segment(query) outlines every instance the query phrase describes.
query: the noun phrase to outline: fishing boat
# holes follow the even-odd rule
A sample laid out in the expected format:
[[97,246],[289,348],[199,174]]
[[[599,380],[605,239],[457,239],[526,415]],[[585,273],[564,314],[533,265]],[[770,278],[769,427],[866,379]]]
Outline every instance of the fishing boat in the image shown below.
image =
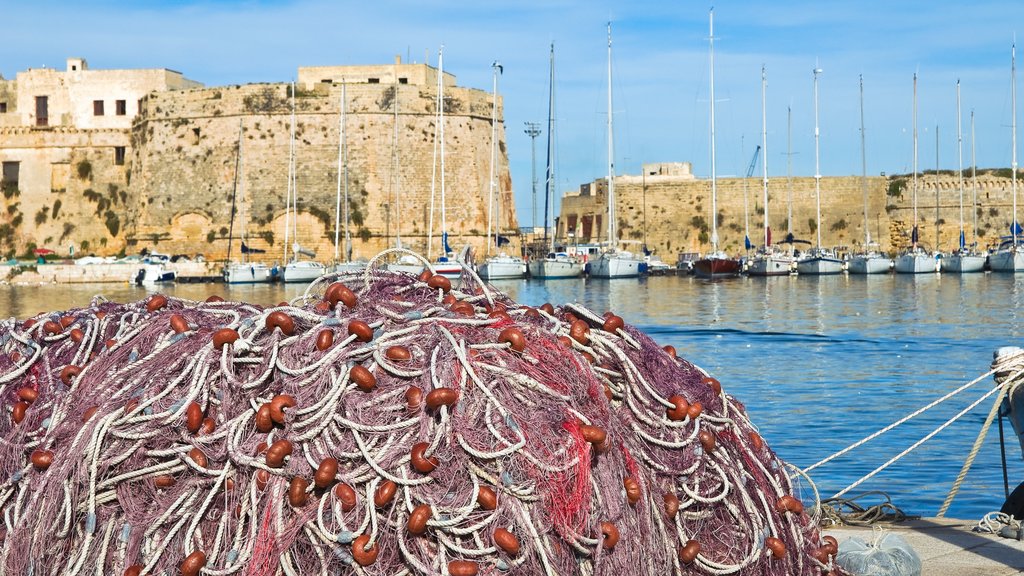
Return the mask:
[[545,195],[543,252],[532,254],[528,262],[528,273],[531,278],[549,280],[554,279],[577,278],[583,274],[584,264],[582,260],[563,251],[556,250],[554,233],[550,229],[550,216],[554,208],[554,194],[555,184],[554,171],[556,150],[554,137],[555,117],[554,113],[555,99],[555,70],[554,47],[553,42],[550,47],[548,124],[545,182]]
[[169,259],[166,255],[151,253],[142,259],[142,264],[132,281],[137,285],[146,286],[176,281],[177,272],[168,267]]
[[741,263],[739,259],[730,257],[720,250],[718,244],[717,221],[717,182],[715,148],[715,111],[713,9],[709,13],[709,22],[710,64],[709,68],[710,106],[709,119],[711,171],[711,239],[712,251],[696,261],[693,268],[696,275],[706,279],[719,279],[739,276],[741,269]]
[[[222,272],[224,282],[230,284],[266,283],[272,281],[272,269],[262,262],[249,262],[249,254],[265,253],[262,249],[252,248],[246,245],[245,226],[244,180],[240,175],[244,169],[243,156],[243,124],[244,120],[240,119],[238,147],[236,154],[236,161],[234,182],[232,194],[231,213],[229,224],[229,240],[227,256],[227,260]],[[236,209],[238,205],[239,221],[240,227],[241,261],[232,261],[231,257],[233,241],[233,232]]]
[[[350,230],[351,218],[349,187],[348,157],[346,113],[347,101],[347,84],[343,81],[342,86],[339,109],[339,149],[337,174],[334,249],[334,263],[329,270],[334,273],[356,272],[365,269],[366,263],[352,260],[352,243]],[[344,258],[342,261],[339,247],[340,229],[343,221],[344,225]],[[340,215],[344,212],[344,218]]]
[[863,222],[865,238],[864,243],[860,251],[853,255],[847,264],[848,271],[852,274],[873,274],[890,273],[893,263],[890,258],[880,252],[878,243],[872,241],[869,227],[868,208],[868,197],[864,116],[863,77],[860,76],[860,121],[861,143],[862,171],[861,182],[864,208],[863,217]]
[[782,276],[789,275],[792,271],[795,261],[792,255],[778,249],[772,245],[771,229],[769,223],[769,184],[767,162],[768,155],[767,140],[766,105],[766,68],[762,65],[762,140],[761,149],[764,153],[762,161],[763,212],[763,245],[750,262],[747,273],[752,276]]
[[[298,243],[298,228],[297,224],[298,212],[297,198],[296,141],[296,110],[295,99],[296,87],[294,81],[291,86],[291,126],[285,226],[285,258],[286,262],[281,275],[282,281],[286,283],[295,283],[300,282],[309,283],[327,272],[326,267],[321,263],[311,260],[301,260],[301,256],[315,258],[315,252],[304,248]],[[290,261],[287,254],[289,233],[289,220],[291,224],[291,229],[293,241],[291,245],[292,255]]]
[[608,51],[607,134],[607,245],[605,250],[601,252],[596,260],[590,263],[590,275],[595,278],[631,278],[639,276],[643,260],[633,253],[618,248],[617,235],[617,222],[615,198],[614,141],[612,97],[612,48],[611,27],[610,22],[607,27],[608,33],[607,47]]
[[911,274],[936,272],[938,265],[936,258],[922,247],[919,243],[918,212],[918,189],[917,162],[918,158],[917,101],[917,74],[915,73],[913,79],[914,83],[913,116],[913,210],[914,218],[911,233],[911,246],[897,257],[894,264],[894,268],[897,273]]
[[822,72],[822,68],[815,68],[813,72],[814,86],[814,107],[815,127],[814,131],[815,151],[815,174],[816,220],[816,228],[817,240],[816,245],[805,253],[803,257],[797,263],[798,274],[805,275],[827,275],[838,274],[842,272],[844,263],[837,256],[834,250],[821,247],[821,235],[820,168],[818,110],[818,77]]
[[1024,241],[1021,227],[1017,220],[1017,161],[1016,138],[1016,91],[1015,68],[1015,43],[1011,55],[1011,73],[1012,115],[1011,122],[1012,144],[1012,175],[1013,219],[1009,237],[1003,237],[999,248],[989,256],[989,265],[993,271],[1004,272],[1017,272],[1024,271]]
[[976,251],[976,243],[971,246],[967,246],[964,225],[964,187],[962,153],[961,99],[960,94],[960,83],[958,79],[956,87],[957,91],[957,130],[958,152],[958,179],[960,227],[958,241],[958,249],[940,260],[940,267],[942,272],[957,273],[983,272],[987,256]]
[[481,277],[489,280],[502,279],[516,279],[525,277],[527,270],[526,262],[522,258],[501,252],[493,256],[489,254],[492,244],[492,220],[493,222],[493,246],[499,249],[506,240],[499,232],[501,197],[496,192],[497,182],[496,178],[497,150],[497,111],[498,77],[502,70],[501,63],[495,62],[492,64],[493,78],[492,126],[491,137],[489,190],[488,195],[488,225],[485,261],[479,266],[478,273]]

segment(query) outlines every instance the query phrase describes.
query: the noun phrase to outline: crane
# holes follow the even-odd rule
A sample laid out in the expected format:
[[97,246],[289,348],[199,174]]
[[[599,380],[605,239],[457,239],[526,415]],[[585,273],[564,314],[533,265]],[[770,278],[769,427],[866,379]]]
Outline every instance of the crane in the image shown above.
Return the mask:
[[750,178],[756,168],[757,163],[761,149],[761,145],[757,145],[754,152],[746,173],[746,177]]
[[746,249],[750,250],[752,247],[749,237],[749,212],[747,198],[747,181],[752,175],[756,167],[761,149],[761,145],[759,143],[756,147],[746,173],[746,178],[744,181],[744,202],[745,224],[745,233],[744,244]]

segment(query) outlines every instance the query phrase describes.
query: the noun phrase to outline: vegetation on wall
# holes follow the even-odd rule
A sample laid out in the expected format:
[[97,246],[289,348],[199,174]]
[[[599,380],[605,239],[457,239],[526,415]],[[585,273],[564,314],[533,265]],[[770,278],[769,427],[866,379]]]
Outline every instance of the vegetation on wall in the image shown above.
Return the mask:
[[93,170],[92,164],[90,163],[88,159],[81,159],[76,165],[76,171],[77,175],[80,180],[90,180],[92,176]]

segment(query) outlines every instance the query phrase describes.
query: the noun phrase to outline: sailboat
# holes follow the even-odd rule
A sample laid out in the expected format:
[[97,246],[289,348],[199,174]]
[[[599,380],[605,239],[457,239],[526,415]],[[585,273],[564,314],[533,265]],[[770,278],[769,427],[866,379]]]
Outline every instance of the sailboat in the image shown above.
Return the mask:
[[[343,81],[341,93],[339,120],[339,138],[338,173],[336,197],[334,252],[334,264],[330,270],[335,273],[355,272],[365,269],[366,263],[352,260],[352,243],[350,229],[350,208],[348,184],[348,156],[346,116],[347,94],[347,84]],[[340,260],[339,247],[342,207],[344,211],[344,260]]]
[[555,141],[554,136],[555,118],[554,114],[555,98],[555,73],[554,46],[552,42],[550,49],[548,126],[545,183],[544,238],[548,252],[544,255],[533,255],[527,264],[530,277],[538,279],[560,279],[581,277],[585,265],[581,260],[564,252],[555,250],[555,238],[553,233],[549,234],[550,215],[554,207],[554,199],[555,179],[554,175],[555,157]]
[[300,256],[315,257],[315,252],[302,248],[298,241],[297,219],[298,215],[297,197],[296,150],[295,136],[296,124],[295,96],[296,88],[293,81],[291,93],[292,99],[289,168],[288,196],[286,200],[286,211],[285,258],[287,258],[289,214],[291,219],[293,238],[291,260],[287,261],[282,273],[282,280],[287,283],[300,282],[310,282],[326,273],[326,267],[321,263],[311,260],[300,260]]
[[590,263],[590,276],[597,278],[624,278],[637,277],[640,272],[640,268],[643,261],[631,252],[618,249],[617,244],[617,226],[615,197],[614,144],[612,94],[612,49],[611,26],[608,22],[608,99],[607,134],[608,146],[607,199],[607,247],[594,262]]
[[868,213],[868,195],[866,161],[865,129],[864,120],[863,76],[860,76],[860,124],[861,140],[862,174],[861,180],[864,205],[863,223],[865,238],[862,251],[854,255],[848,263],[848,271],[852,274],[877,274],[890,272],[893,262],[889,257],[880,253],[878,243],[871,240]]
[[940,265],[942,272],[960,273],[979,272],[983,271],[987,257],[979,252],[972,246],[967,246],[964,228],[964,186],[962,154],[961,98],[960,93],[960,83],[958,79],[957,84],[957,117],[958,165],[960,228],[958,249],[940,260]]
[[222,272],[225,283],[231,284],[271,282],[272,276],[271,270],[266,264],[248,261],[247,254],[263,253],[264,250],[251,248],[246,245],[244,199],[238,199],[241,248],[242,257],[241,261],[232,261],[231,257],[233,238],[233,232],[236,196],[241,196],[244,189],[244,178],[239,176],[244,166],[242,158],[243,132],[243,120],[240,119],[238,149],[236,155],[235,180],[232,197],[231,216],[229,227],[229,241],[227,261]]
[[[438,77],[437,91],[438,132],[436,138],[440,161],[440,179],[441,245],[441,254],[433,265],[436,274],[452,278],[459,278],[463,270],[463,264],[459,261],[453,259],[453,251],[448,242],[446,209],[445,138],[444,99],[443,64],[443,45],[439,51],[437,79]],[[430,228],[432,237],[434,198],[434,180],[432,177]],[[438,168],[435,160],[434,171]],[[428,254],[432,247],[428,246]]]
[[814,87],[814,108],[815,126],[814,130],[815,152],[815,168],[816,226],[817,241],[815,246],[809,250],[805,254],[797,263],[798,274],[805,275],[828,275],[841,273],[843,269],[843,262],[838,258],[833,250],[821,247],[821,218],[820,185],[821,176],[820,171],[819,139],[820,135],[818,120],[819,116],[818,103],[818,76],[822,73],[822,69],[816,67],[813,71]]
[[[489,256],[491,242],[492,220],[494,232],[494,247],[500,248],[503,238],[500,233],[500,194],[495,198],[496,179],[497,133],[497,107],[498,85],[497,80],[502,68],[500,62],[494,62],[492,66],[493,74],[493,96],[490,171],[488,201],[488,225],[487,252]],[[514,279],[523,278],[526,274],[526,263],[522,258],[499,251],[499,254],[487,257],[485,261],[479,268],[479,275],[483,278],[490,280],[499,279]],[[491,218],[496,212],[498,217]],[[494,210],[496,201],[498,210]]]
[[917,164],[918,155],[917,136],[917,75],[915,72],[914,76],[913,125],[913,201],[914,219],[911,234],[911,247],[896,258],[894,268],[897,273],[924,273],[935,272],[937,268],[936,259],[919,245],[918,215],[917,204],[918,189]]
[[760,251],[751,261],[748,268],[748,274],[752,276],[785,276],[791,273],[795,261],[792,256],[772,247],[771,236],[771,229],[769,223],[769,184],[767,164],[768,155],[767,150],[766,103],[766,69],[762,65],[762,151],[764,152],[762,164],[762,177],[764,220],[763,239],[764,243]]
[[1012,143],[1012,178],[1013,214],[1011,228],[1009,237],[1004,237],[998,249],[989,256],[989,263],[992,270],[1002,272],[1017,272],[1024,271],[1024,245],[1021,238],[1022,231],[1016,215],[1017,209],[1017,168],[1016,123],[1016,91],[1015,68],[1015,43],[1012,48],[1011,71],[1012,117],[1011,121]]
[[710,111],[709,115],[711,184],[711,237],[712,251],[704,257],[694,262],[694,273],[700,277],[707,279],[718,279],[738,276],[741,268],[741,263],[739,259],[731,258],[719,250],[717,228],[717,182],[715,148],[715,111],[713,9],[709,13],[710,71]]

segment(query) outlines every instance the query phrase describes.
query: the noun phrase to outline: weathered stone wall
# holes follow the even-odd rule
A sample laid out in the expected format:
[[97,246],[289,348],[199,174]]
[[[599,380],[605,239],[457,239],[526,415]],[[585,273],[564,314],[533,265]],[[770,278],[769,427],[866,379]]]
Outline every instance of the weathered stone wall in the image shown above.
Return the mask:
[[[652,177],[621,176],[615,179],[620,239],[637,242],[645,242],[665,260],[674,260],[677,252],[706,252],[710,249],[711,181],[656,176]],[[872,239],[891,252],[907,244],[914,219],[912,178],[905,176],[868,178],[868,226]],[[763,244],[764,201],[760,178],[724,178],[717,181],[719,247],[735,254],[743,250],[745,227],[745,197],[752,244]],[[864,242],[864,210],[862,180],[858,177],[821,178],[821,229],[823,245],[854,247]],[[946,250],[956,247],[960,228],[959,184],[956,175],[946,172],[937,181],[934,173],[918,177],[918,220],[921,242],[936,246],[936,220],[938,224],[938,248]],[[784,178],[770,180],[768,213],[774,243],[786,235],[789,191],[792,187],[793,235],[814,242],[816,237],[815,179],[803,177],[788,181]],[[979,174],[977,191],[978,243],[982,246],[997,242],[999,235],[1008,233],[1012,210],[1012,183],[1006,170],[1003,177],[990,173]],[[567,227],[575,226],[580,242],[597,242],[606,240],[606,201],[604,181],[597,181],[585,189],[595,191],[590,195],[570,195],[563,198],[558,235],[564,238]],[[972,231],[971,179],[965,178],[964,214],[967,243],[975,241]],[[939,212],[936,219],[936,186]],[[894,182],[905,181],[903,188]]]
[[[240,125],[242,137],[233,250],[244,226],[248,245],[268,251],[259,258],[279,262],[285,255],[285,215],[291,123],[290,85],[264,84],[153,94],[145,101],[145,112],[133,129],[132,200],[128,236],[129,252],[146,245],[164,251],[204,254],[209,259],[227,256],[231,204]],[[405,245],[426,252],[435,151],[436,91],[430,86],[364,84],[345,86],[349,185],[354,256],[367,258],[392,245],[399,228]],[[297,90],[295,151],[299,244],[316,251],[320,261],[333,258],[338,167],[341,85],[318,84],[314,90]],[[450,244],[455,250],[468,242],[481,248],[485,242],[491,132],[491,97],[483,91],[449,87],[445,93],[445,190]],[[516,229],[503,125],[499,116],[498,131],[497,180],[501,201],[501,231]],[[439,247],[441,182],[438,171],[434,188],[434,254]],[[398,97],[398,142],[395,162],[393,98]]]

